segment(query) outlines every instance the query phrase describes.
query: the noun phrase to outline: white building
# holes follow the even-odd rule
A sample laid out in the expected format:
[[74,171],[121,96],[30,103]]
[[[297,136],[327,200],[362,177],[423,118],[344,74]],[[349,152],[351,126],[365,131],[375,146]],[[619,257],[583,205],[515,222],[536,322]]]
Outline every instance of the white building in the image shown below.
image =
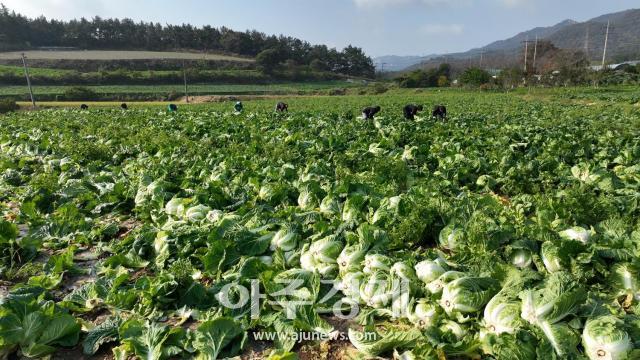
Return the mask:
[[[629,61],[617,64],[611,64],[605,65],[606,70],[607,69],[614,69],[614,70],[623,65],[629,65],[634,66],[638,64],[640,64],[640,60],[636,60],[634,61]],[[590,66],[591,70],[597,71],[601,71],[603,69],[602,65],[597,65],[595,66]]]

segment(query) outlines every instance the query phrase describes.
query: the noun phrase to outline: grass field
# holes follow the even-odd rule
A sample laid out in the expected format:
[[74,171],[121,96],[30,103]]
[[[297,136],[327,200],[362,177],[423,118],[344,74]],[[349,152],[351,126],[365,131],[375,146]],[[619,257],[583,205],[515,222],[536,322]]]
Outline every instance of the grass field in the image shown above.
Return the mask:
[[129,51],[109,51],[89,50],[67,51],[53,51],[35,51],[13,52],[0,52],[0,60],[13,60],[20,59],[23,52],[29,59],[48,60],[156,60],[160,59],[175,60],[215,60],[226,61],[251,62],[254,60],[240,57],[216,54],[202,53],[178,52]]
[[[361,86],[361,84],[353,83],[342,81],[328,81],[330,82],[308,83],[292,83],[265,85],[189,85],[189,94],[193,96],[198,95],[257,95],[280,94],[295,94],[299,92],[306,92],[320,90],[326,90],[336,88],[345,88]],[[184,85],[115,85],[113,86],[88,86],[88,88],[101,95],[107,96],[112,95],[152,95],[165,96],[170,93],[184,94]],[[50,97],[63,94],[70,86],[37,86],[37,83],[33,88],[36,97],[45,95]],[[26,86],[2,86],[0,89],[0,96],[14,96],[24,99],[28,98],[28,90]]]
[[[98,75],[103,72],[79,72],[75,70],[37,67],[30,67],[29,72],[32,77],[51,77],[49,78],[62,77],[77,74],[77,75],[90,77]],[[120,73],[133,74],[130,76],[137,78],[150,78],[153,76],[164,76],[172,74],[178,74],[182,76],[182,70],[150,70],[138,71],[121,69],[120,71],[116,70],[109,72],[116,73]],[[0,65],[0,75],[14,75],[24,77],[24,70],[22,66]],[[198,69],[197,71],[204,74],[211,73],[217,73],[238,74],[242,73],[259,74],[259,70],[212,70]]]
[[[56,77],[63,76],[75,73],[74,70],[61,69],[49,68],[33,68],[33,67],[29,69],[30,75],[35,77],[42,76]],[[24,77],[24,69],[22,66],[18,66],[0,65],[0,75],[9,74],[9,75],[22,76]]]
[[[391,358],[416,359],[596,359],[600,358],[635,359],[640,355],[640,109],[633,101],[637,88],[587,89],[521,89],[506,93],[461,90],[394,90],[381,95],[282,97],[290,106],[290,113],[275,114],[273,98],[245,102],[245,111],[237,114],[229,102],[180,106],[178,113],[166,112],[165,103],[137,103],[127,112],[116,107],[118,103],[93,104],[88,111],[60,108],[0,114],[0,308],[0,354],[9,358],[106,359],[230,358],[241,354],[242,359],[332,359]],[[425,111],[413,122],[402,118],[402,107],[408,103],[447,105],[450,114],[446,121],[431,119]],[[373,122],[356,119],[362,107],[379,104],[383,109]],[[347,336],[320,341],[295,341],[298,333]],[[274,333],[277,341],[265,341],[256,334]],[[354,308],[359,316],[343,316]],[[602,339],[602,330],[614,339]]]

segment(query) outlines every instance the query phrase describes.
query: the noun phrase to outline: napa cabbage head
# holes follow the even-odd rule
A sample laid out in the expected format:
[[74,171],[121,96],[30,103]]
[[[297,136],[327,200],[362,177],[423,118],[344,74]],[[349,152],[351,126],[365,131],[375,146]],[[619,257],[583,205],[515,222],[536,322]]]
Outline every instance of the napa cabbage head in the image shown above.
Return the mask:
[[339,283],[338,288],[345,296],[360,301],[360,287],[367,279],[366,275],[361,272],[350,272],[343,275],[342,279]]
[[363,333],[350,328],[348,331],[348,336],[352,344],[357,350],[368,358],[373,358],[391,352],[395,349],[409,349],[415,347],[418,342],[424,339],[424,335],[417,329],[404,330],[391,328],[384,334],[380,334],[375,332]]
[[193,200],[185,198],[173,197],[165,206],[165,214],[178,218],[184,217],[188,204]]
[[509,245],[508,258],[510,263],[514,266],[521,269],[526,268],[531,266],[533,262],[533,255],[537,250],[537,244],[533,241],[523,240],[519,240],[514,242]]
[[521,312],[521,317],[525,320],[532,324],[537,325],[543,322],[554,324],[575,313],[577,310],[586,300],[587,295],[585,290],[579,285],[571,275],[563,272],[564,273],[553,273],[548,276],[542,286],[536,289],[528,289],[519,294],[522,301]]
[[285,265],[290,268],[296,267],[300,267],[300,260],[302,252],[299,250],[294,249],[294,250],[284,252],[283,257],[285,261]]
[[301,190],[297,199],[299,207],[304,210],[311,210],[315,208],[318,203],[318,199],[314,192],[309,187],[305,187],[305,188]]
[[470,313],[480,311],[500,289],[499,284],[495,279],[484,277],[462,277],[446,284],[443,289],[440,301],[440,305],[448,314],[457,313]]
[[316,241],[310,245],[306,243],[301,251],[300,264],[303,269],[320,274],[324,278],[334,278],[338,271],[338,266],[336,260],[337,254],[342,248],[342,243],[336,236],[329,236]]
[[440,294],[445,286],[447,284],[452,281],[466,276],[466,274],[462,272],[454,271],[447,271],[435,280],[430,282],[426,286],[427,290],[431,293],[435,295]]
[[208,214],[211,210],[212,209],[207,206],[203,205],[197,205],[187,209],[185,213],[185,217],[188,221],[193,222],[198,222],[202,221],[206,219]]
[[468,333],[468,328],[452,320],[443,320],[439,328],[441,332],[445,333],[449,333],[455,336],[456,340],[462,340]]
[[364,195],[356,193],[349,196],[345,202],[343,206],[342,213],[342,220],[346,223],[355,224],[357,223],[362,211],[362,209],[366,201],[366,197]]
[[299,236],[294,227],[290,225],[286,225],[278,231],[272,238],[270,247],[273,252],[277,249],[280,249],[286,252],[294,250],[297,246],[299,238]]
[[592,230],[588,230],[584,228],[576,226],[562,231],[558,233],[562,238],[570,240],[578,241],[584,244],[588,244],[592,236],[595,232]]
[[630,352],[633,348],[632,342],[629,335],[623,328],[623,322],[614,316],[603,316],[597,318],[588,320],[583,331],[582,342],[587,356],[592,360],[622,360],[627,359]]
[[364,264],[363,273],[370,274],[379,271],[389,271],[392,262],[390,258],[384,255],[378,254],[366,254],[364,260]]
[[452,224],[447,226],[443,228],[439,235],[439,243],[442,248],[453,251],[459,248],[459,247],[464,241],[465,237],[464,230]]
[[[381,271],[377,271],[370,274],[364,283],[362,283],[360,287],[360,298],[367,304],[371,304],[372,300],[379,301],[380,299],[387,300],[387,295],[391,294],[391,288],[392,282],[387,272]],[[392,300],[389,296],[388,301]]]
[[[492,355],[491,359],[527,360],[546,359],[545,355],[539,350],[540,346],[533,335],[527,332],[520,332],[513,335],[508,334],[496,335],[489,335],[484,338],[482,342],[482,349],[485,355]],[[541,354],[537,355],[539,351]]]
[[336,235],[331,235],[314,242],[310,245],[309,250],[316,261],[322,263],[337,264],[337,259],[344,247],[343,243]]
[[553,273],[558,272],[564,270],[563,259],[561,253],[561,249],[551,241],[546,241],[548,242],[543,243],[541,248],[541,252],[540,254],[546,269],[549,273]]
[[160,179],[153,181],[143,180],[142,184],[139,187],[135,197],[135,202],[136,206],[140,206],[146,204],[150,202],[163,201],[168,198],[170,194],[168,190],[171,184]]
[[415,271],[418,278],[419,279],[426,284],[427,284],[438,279],[441,275],[445,273],[447,269],[447,264],[443,259],[439,258],[435,260],[426,260],[419,263],[415,265]]
[[631,294],[636,300],[640,300],[640,264],[624,263],[614,264],[610,275],[612,287],[617,291],[618,295],[624,295]]
[[376,309],[382,309],[388,307],[388,306],[392,301],[395,295],[391,292],[384,292],[386,293],[381,293],[373,295],[366,303],[369,307]]
[[395,319],[404,318],[408,318],[412,305],[412,297],[409,291],[395,292],[395,290],[392,290],[393,296],[391,306],[392,317]]
[[216,209],[215,209],[208,212],[206,218],[208,222],[212,223],[216,223],[222,219],[225,215],[223,211]]
[[338,271],[338,266],[335,264],[324,263],[320,263],[316,268],[315,271],[319,274],[320,274],[322,278],[327,279],[333,279],[338,275],[339,269]]
[[333,216],[340,214],[342,210],[341,211],[340,203],[336,195],[329,194],[323,198],[320,204],[320,212],[324,215],[328,217]]
[[402,200],[402,196],[394,196],[396,197],[384,198],[381,202],[379,208],[375,211],[371,219],[371,224],[375,224],[374,225],[385,222],[392,222],[398,214],[400,210],[400,205]]
[[363,266],[362,263],[368,250],[362,244],[346,245],[340,254],[337,259],[338,265],[341,273],[345,273],[350,272],[356,270],[361,270]]
[[514,300],[510,297],[501,292],[492,298],[487,304],[484,310],[484,316],[482,322],[483,327],[480,334],[482,338],[486,334],[492,334],[499,335],[505,333],[512,334],[523,325],[520,315],[521,306],[519,302]]
[[300,260],[301,268],[307,271],[313,271],[320,266],[320,262],[315,258],[314,259],[313,253],[309,251],[310,246],[309,244],[305,244],[302,249]]
[[429,328],[437,325],[442,311],[438,305],[427,299],[421,299],[416,302],[409,315],[408,318],[413,324],[421,328]]
[[410,265],[405,262],[395,262],[390,269],[390,274],[396,278],[404,281],[411,282],[416,280],[416,274],[414,270]]
[[510,255],[510,260],[511,264],[519,268],[525,268],[530,266],[533,262],[532,252],[527,249],[517,249],[512,251]]

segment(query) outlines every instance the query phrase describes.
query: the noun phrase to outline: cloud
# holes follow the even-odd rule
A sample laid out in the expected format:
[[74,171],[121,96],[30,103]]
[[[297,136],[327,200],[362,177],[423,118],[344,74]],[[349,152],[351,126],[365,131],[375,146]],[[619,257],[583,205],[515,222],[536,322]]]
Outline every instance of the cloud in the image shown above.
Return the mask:
[[[481,4],[480,0],[353,0],[356,5],[361,8],[373,8],[388,7],[402,5],[423,5],[432,7],[435,6],[462,6],[460,5],[468,6],[474,4]],[[505,7],[512,8],[527,4],[531,0],[490,0],[498,3],[500,5]]]
[[427,35],[459,35],[464,33],[464,26],[460,24],[428,24],[420,27],[420,32]]
[[525,5],[530,2],[527,0],[500,0],[501,3],[505,6],[511,8],[518,7],[524,5]]
[[413,2],[413,0],[354,0],[356,6],[363,8],[374,7],[382,7],[399,5],[408,4]]
[[79,0],[0,0],[10,9],[28,16],[33,17],[44,15],[49,18],[63,18],[67,19],[82,16],[92,16],[102,12],[109,7],[105,5],[106,0],[93,1]]
[[428,6],[435,6],[452,5],[452,6],[469,3],[472,1],[470,0],[354,0],[355,4],[359,7],[363,8],[372,7],[385,7],[410,4],[413,5],[418,5],[420,4]]

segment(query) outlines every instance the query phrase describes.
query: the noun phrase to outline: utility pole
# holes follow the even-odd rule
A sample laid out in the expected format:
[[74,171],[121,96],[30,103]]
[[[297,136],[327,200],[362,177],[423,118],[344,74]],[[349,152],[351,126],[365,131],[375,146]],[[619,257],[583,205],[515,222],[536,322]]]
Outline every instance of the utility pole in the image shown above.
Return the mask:
[[590,35],[589,30],[590,30],[589,25],[587,22],[586,35],[586,36],[584,48],[585,54],[588,60],[589,58],[590,60],[589,53],[589,39]]
[[189,103],[188,90],[187,80],[185,63],[183,59],[183,64],[182,62],[183,68],[183,72],[184,88],[186,103]]
[[524,69],[525,77],[527,72],[528,50],[528,45],[529,41],[528,40],[528,36],[525,41],[525,45],[524,60]]
[[29,91],[32,104],[33,107],[37,106],[36,105],[34,96],[31,83],[27,64],[25,55],[23,52],[21,55],[25,74]]
[[607,27],[606,31],[604,49],[603,53],[602,66],[602,70],[606,69],[605,68],[606,58],[606,56],[608,41],[610,26],[610,21],[607,22]]
[[538,36],[536,35],[535,45],[534,49],[533,66],[533,71],[535,74],[536,70],[536,66],[537,54],[538,40]]
[[484,51],[481,51],[480,56],[480,67],[482,70],[483,64],[483,59]]

